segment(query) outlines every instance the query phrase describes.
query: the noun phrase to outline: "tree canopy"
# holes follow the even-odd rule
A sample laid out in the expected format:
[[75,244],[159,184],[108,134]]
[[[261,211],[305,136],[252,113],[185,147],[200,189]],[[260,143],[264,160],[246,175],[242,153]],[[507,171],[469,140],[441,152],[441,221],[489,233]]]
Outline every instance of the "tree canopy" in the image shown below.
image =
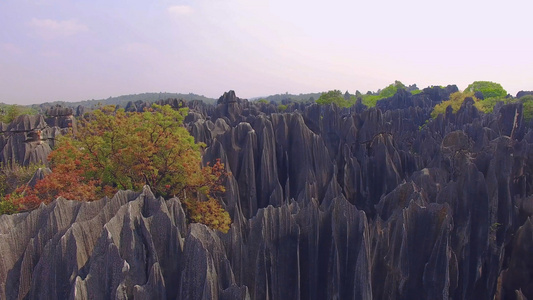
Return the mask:
[[483,96],[484,99],[491,98],[505,98],[507,95],[507,91],[498,83],[487,81],[475,81],[466,88],[464,92],[474,92],[472,93],[480,92]]
[[[489,113],[493,111],[494,106],[499,102],[503,101],[505,103],[517,101],[511,98],[507,98],[507,93],[500,84],[488,81],[476,81],[471,84],[462,92],[457,92],[450,95],[449,100],[444,101],[436,105],[430,116],[434,118],[439,114],[445,112],[447,106],[451,105],[454,113],[458,111],[465,99],[469,97],[473,99],[475,103],[474,104],[477,109],[485,113]],[[479,96],[479,98],[475,96]]]
[[341,107],[348,107],[352,105],[350,104],[353,104],[346,100],[343,94],[340,90],[330,90],[330,91],[323,93],[316,102],[317,104],[324,105],[328,105],[334,103],[338,106]]
[[36,184],[34,188],[23,187],[7,197],[18,204],[21,209],[32,209],[42,202],[47,203],[60,196],[74,200],[90,201],[114,194],[119,189],[141,190],[144,185],[149,185],[156,195],[167,197],[178,196],[185,205],[190,221],[200,222],[224,232],[228,231],[231,220],[216,198],[219,194],[224,192],[223,180],[226,174],[223,164],[217,160],[213,165],[201,166],[201,144],[196,144],[182,123],[187,111],[186,107],[175,111],[169,106],[153,105],[151,109],[141,113],[133,112],[126,112],[122,109],[116,110],[114,106],[107,106],[95,111],[80,122],[77,133],[59,138],[56,148],[49,156],[52,173]]

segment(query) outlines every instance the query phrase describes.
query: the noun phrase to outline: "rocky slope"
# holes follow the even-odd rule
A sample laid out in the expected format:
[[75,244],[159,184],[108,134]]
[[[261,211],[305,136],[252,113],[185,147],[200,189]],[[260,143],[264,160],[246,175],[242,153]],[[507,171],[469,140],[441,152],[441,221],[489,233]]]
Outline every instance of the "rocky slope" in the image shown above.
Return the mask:
[[223,200],[234,221],[228,234],[219,233],[199,224],[187,225],[179,199],[157,199],[147,187],[142,193],[120,192],[113,198],[87,203],[59,199],[30,213],[0,217],[0,299],[59,299],[398,299],[533,299],[533,227],[532,220],[533,129],[523,118],[522,104],[498,105],[492,114],[482,114],[467,100],[456,115],[450,111],[427,123],[432,106],[445,98],[457,88],[451,85],[447,89],[433,88],[415,96],[401,91],[391,98],[380,101],[375,108],[367,109],[359,103],[350,109],[293,103],[283,114],[273,105],[251,103],[237,97],[234,92],[225,93],[214,107],[192,102],[187,126],[196,139],[207,144],[205,162],[221,158],[230,172]]

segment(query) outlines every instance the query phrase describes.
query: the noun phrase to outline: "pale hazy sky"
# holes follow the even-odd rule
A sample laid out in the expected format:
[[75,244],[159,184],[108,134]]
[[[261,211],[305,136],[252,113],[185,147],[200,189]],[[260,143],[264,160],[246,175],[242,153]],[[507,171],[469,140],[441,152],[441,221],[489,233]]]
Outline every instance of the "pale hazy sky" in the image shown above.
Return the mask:
[[320,92],[335,89],[364,92],[381,88],[398,79],[405,84],[416,83],[421,88],[431,85],[457,84],[461,90],[474,80],[486,80],[498,82],[513,95],[520,90],[533,90],[533,1],[452,0],[448,1],[414,0],[349,1],[279,0],[202,0],[192,1],[154,0],[150,1],[76,0],[0,0],[0,102],[26,104],[57,100],[76,101],[147,92],[190,92],[216,98],[231,88],[241,97],[247,98],[287,92],[292,93]]

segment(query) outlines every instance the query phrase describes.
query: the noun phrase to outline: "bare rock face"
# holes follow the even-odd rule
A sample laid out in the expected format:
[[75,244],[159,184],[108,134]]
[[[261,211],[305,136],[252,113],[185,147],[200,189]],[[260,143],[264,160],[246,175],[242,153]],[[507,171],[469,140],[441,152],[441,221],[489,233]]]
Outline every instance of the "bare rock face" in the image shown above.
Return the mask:
[[53,115],[49,115],[46,119],[44,115],[22,115],[18,117],[9,124],[2,124],[2,131],[0,131],[0,163],[4,165],[15,163],[26,166],[30,164],[42,164],[47,165],[47,158],[51,150],[54,146],[56,137],[66,133],[70,130],[76,130],[76,121],[72,113],[72,109],[61,108],[56,107],[48,111]]
[[[203,130],[211,133],[217,147],[206,151],[207,161],[221,156],[234,176],[227,189],[239,192],[233,215],[241,213],[245,219],[256,218],[267,205],[281,208],[287,205],[310,208],[314,205],[320,207],[320,212],[296,219],[312,218],[305,226],[300,228],[300,239],[310,243],[300,247],[300,253],[315,253],[330,243],[315,238],[311,243],[308,230],[318,230],[323,238],[322,222],[330,222],[323,210],[340,199],[357,211],[365,213],[369,244],[368,253],[376,253],[365,272],[372,283],[369,289],[360,287],[364,294],[343,294],[348,298],[358,298],[362,295],[371,295],[378,299],[462,299],[491,298],[502,288],[498,279],[505,257],[513,255],[506,250],[513,232],[523,221],[526,205],[519,220],[513,210],[513,199],[525,199],[531,188],[529,175],[531,153],[529,145],[524,139],[530,131],[522,121],[522,110],[519,104],[500,107],[491,115],[483,115],[467,100],[457,114],[447,113],[426,124],[432,106],[457,89],[452,87],[427,89],[415,99],[407,94],[396,94],[391,104],[381,103],[383,109],[341,110],[331,106],[310,106],[289,114],[250,115],[234,125],[226,119],[226,124],[214,131],[205,125]],[[331,267],[331,260],[320,270],[321,258],[308,267],[300,259],[300,266],[310,276],[299,282],[299,296],[323,298],[335,297],[343,288],[327,286],[318,290],[335,291],[328,295],[308,290],[307,281],[315,287],[325,280],[331,285],[334,279],[325,279],[321,274]],[[245,283],[255,297],[264,298],[264,294],[256,294],[252,283]],[[333,256],[331,246],[326,246],[324,257]],[[354,268],[356,264],[344,261]]]
[[38,168],[37,170],[29,181],[27,185],[34,188],[38,181],[44,179],[44,177],[52,173],[51,169],[49,168]]
[[13,163],[17,163],[21,165],[27,165],[33,163],[47,162],[46,158],[51,151],[50,145],[46,140],[46,135],[49,135],[49,128],[43,116],[39,115],[20,115],[13,122],[6,126],[5,130],[0,133],[0,163],[7,165]]
[[533,95],[533,91],[519,91],[516,96],[516,98],[520,98],[524,96]]
[[[533,250],[532,218],[533,214],[533,130],[523,121],[521,104],[499,105],[492,114],[482,114],[467,100],[455,115],[450,110],[427,123],[432,107],[458,88],[430,88],[415,96],[402,92],[370,109],[357,105],[349,109],[327,106],[291,104],[286,113],[279,113],[268,104],[254,104],[238,98],[231,90],[222,97],[215,108],[192,103],[186,126],[197,141],[205,143],[204,163],[220,158],[231,175],[226,180],[226,195],[221,199],[234,221],[228,234],[213,231],[201,224],[188,224],[179,199],[156,198],[147,187],[139,193],[121,191],[112,198],[89,203],[59,199],[30,213],[0,217],[0,299],[93,299],[123,298],[216,299],[533,299],[531,254]],[[28,119],[10,128],[45,128],[47,124],[39,119]]]
[[526,296],[530,298],[533,293],[533,284],[531,276],[530,277],[532,263],[531,250],[533,246],[533,225],[530,217],[517,231],[515,240],[513,242],[511,259],[507,268],[501,272],[500,278],[502,286],[501,294],[497,296],[507,299],[512,299],[516,296],[520,295],[522,298],[517,297],[517,299],[527,299]]
[[58,105],[51,107],[46,110],[46,115],[49,116],[54,117],[69,116],[73,115],[73,109],[69,107],[62,107],[61,105]]
[[244,119],[242,114],[246,105],[246,100],[241,99],[236,96],[235,92],[231,90],[232,91],[226,92],[218,99],[215,113],[216,117],[222,118],[226,118],[231,124],[235,124]]
[[[47,116],[46,121],[49,127],[56,128],[60,129],[62,133],[66,133],[69,128],[76,130],[76,120],[74,116],[74,110],[69,107],[64,107],[57,105],[47,109],[45,115]],[[82,116],[80,109],[77,109],[77,115]]]

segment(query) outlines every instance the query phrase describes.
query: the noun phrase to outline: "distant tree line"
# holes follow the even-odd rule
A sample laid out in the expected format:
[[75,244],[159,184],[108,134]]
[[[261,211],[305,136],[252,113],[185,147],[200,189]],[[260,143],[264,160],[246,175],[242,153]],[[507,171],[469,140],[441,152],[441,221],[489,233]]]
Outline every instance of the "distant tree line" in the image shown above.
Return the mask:
[[34,109],[29,107],[17,105],[15,104],[11,105],[5,104],[1,103],[3,104],[0,104],[0,122],[6,123],[10,123],[17,117],[21,115],[27,114],[32,115],[37,113],[37,110]]
[[58,105],[69,107],[76,107],[80,105],[89,108],[96,108],[100,106],[112,105],[124,107],[129,102],[143,101],[148,103],[152,103],[161,100],[165,100],[170,98],[181,99],[188,101],[196,100],[200,100],[208,104],[212,104],[216,103],[216,99],[215,99],[192,93],[185,94],[181,93],[173,93],[162,92],[158,93],[146,93],[126,95],[115,97],[110,97],[106,99],[94,99],[75,102],[69,102],[61,101],[49,102],[32,106],[35,110],[44,111],[48,107]]
[[258,101],[262,100],[269,103],[273,102],[277,104],[281,104],[286,105],[292,102],[313,102],[317,99],[319,98],[322,93],[309,93],[296,95],[294,94],[284,93],[286,94],[277,94],[266,97],[260,98]]

